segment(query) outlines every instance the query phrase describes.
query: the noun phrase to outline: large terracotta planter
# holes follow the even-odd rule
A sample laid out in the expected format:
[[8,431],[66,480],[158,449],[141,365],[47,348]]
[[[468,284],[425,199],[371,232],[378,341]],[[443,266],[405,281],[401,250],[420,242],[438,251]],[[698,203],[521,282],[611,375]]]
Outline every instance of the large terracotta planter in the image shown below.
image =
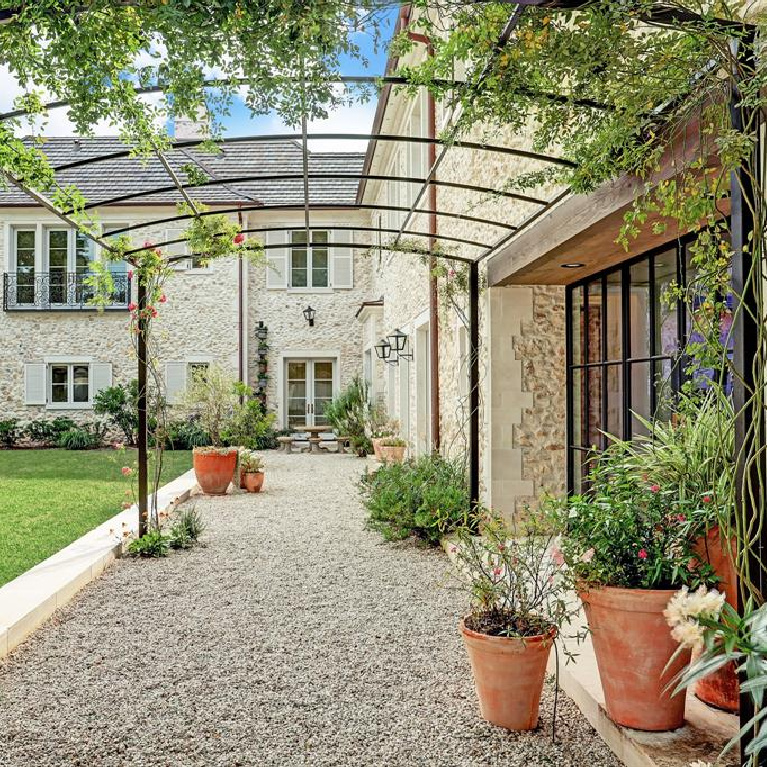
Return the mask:
[[380,459],[384,463],[403,463],[406,449],[406,446],[393,446],[379,445]]
[[225,494],[229,485],[232,480],[236,465],[238,452],[236,448],[226,449],[195,448],[193,452],[193,466],[197,481],[203,493],[213,495],[220,495]]
[[[733,608],[737,609],[737,581],[733,558],[727,554],[722,541],[722,537],[719,527],[714,527],[696,543],[695,549],[701,561],[709,563],[720,580],[717,585],[718,590],[725,593],[727,601]],[[740,692],[735,663],[728,664],[696,683],[694,690],[697,697],[708,704],[727,711],[735,713],[739,711],[739,696]]]
[[471,665],[482,717],[493,724],[511,730],[533,730],[538,724],[539,707],[548,659],[555,635],[553,628],[549,634],[523,639],[491,636],[469,630],[462,619],[460,627]]
[[647,731],[665,731],[682,727],[684,720],[685,692],[673,696],[665,688],[690,661],[690,651],[680,652],[671,664],[666,668],[679,645],[672,637],[663,612],[675,591],[601,587],[580,593],[588,619],[608,716],[619,725]]
[[374,456],[378,461],[382,460],[381,455],[381,443],[384,438],[372,438],[371,441],[373,448]]
[[264,472],[249,472],[243,474],[244,488],[250,493],[257,493],[261,491],[265,477]]

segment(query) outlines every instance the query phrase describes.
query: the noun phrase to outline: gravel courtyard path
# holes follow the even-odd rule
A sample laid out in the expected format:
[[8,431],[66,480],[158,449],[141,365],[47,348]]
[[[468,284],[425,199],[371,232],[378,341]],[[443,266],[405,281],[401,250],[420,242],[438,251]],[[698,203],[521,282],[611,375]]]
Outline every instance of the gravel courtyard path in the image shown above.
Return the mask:
[[406,766],[531,766],[614,767],[617,763],[569,700],[563,699],[558,718],[558,745],[551,742],[552,685],[546,684],[540,731],[520,735],[493,728],[479,718],[468,663],[456,628],[464,596],[444,588],[447,566],[444,555],[409,545],[387,545],[366,529],[355,486],[364,464],[354,457],[268,454],[265,493],[195,500],[208,525],[204,546],[159,561],[120,561],[0,666],[0,764],[4,767],[118,767],[219,767],[279,765]]

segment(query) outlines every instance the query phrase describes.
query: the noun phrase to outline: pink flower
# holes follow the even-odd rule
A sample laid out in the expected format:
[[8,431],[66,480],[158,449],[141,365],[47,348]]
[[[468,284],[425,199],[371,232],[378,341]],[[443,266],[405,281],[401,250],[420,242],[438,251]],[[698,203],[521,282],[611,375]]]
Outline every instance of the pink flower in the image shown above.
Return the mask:
[[504,544],[499,544],[498,549],[499,552],[501,552],[505,551],[506,547]]
[[676,518],[678,522],[685,522],[686,520],[686,515],[682,513],[678,513],[680,514],[677,514]]
[[457,551],[457,547],[453,545],[453,546],[450,547],[450,553],[451,553],[455,554]]
[[132,475],[133,471],[132,467],[127,466],[123,466],[121,470],[123,475],[124,476],[128,476]]
[[128,278],[129,280],[133,278],[133,270],[129,270],[127,273]]
[[128,310],[129,312],[133,312],[137,309],[137,305],[133,302],[130,302],[128,306]]
[[160,295],[159,300],[160,303],[165,303],[167,302],[167,298],[165,294],[164,293]]
[[155,248],[155,254],[159,257],[163,256],[162,255],[162,253],[161,249],[157,248],[156,250]]
[[496,576],[500,576],[502,571],[500,567],[495,567],[493,570],[493,574]]
[[595,549],[592,547],[582,554],[580,559],[582,563],[587,563],[591,562],[595,554]]
[[658,493],[659,492],[661,488],[658,484],[654,484],[649,487],[650,491],[654,493]]
[[703,503],[710,503],[712,500],[711,496],[707,495],[704,495],[702,501],[703,499]]
[[643,560],[647,559],[648,555],[647,550],[643,548],[641,549],[640,549],[638,553],[638,557]]
[[154,245],[154,243],[150,241],[145,241],[143,245],[144,248],[147,249],[152,248]]
[[450,269],[448,272],[449,277],[455,277],[456,273],[455,269]]
[[558,547],[554,547],[552,551],[552,559],[554,563],[558,566],[564,565],[565,561],[564,556],[562,552]]
[[241,231],[240,233],[236,234],[233,239],[234,244],[240,245],[239,244],[241,243],[246,239],[244,234]]
[[158,313],[156,309],[155,308],[151,308],[151,314],[152,318],[154,318],[158,316]]

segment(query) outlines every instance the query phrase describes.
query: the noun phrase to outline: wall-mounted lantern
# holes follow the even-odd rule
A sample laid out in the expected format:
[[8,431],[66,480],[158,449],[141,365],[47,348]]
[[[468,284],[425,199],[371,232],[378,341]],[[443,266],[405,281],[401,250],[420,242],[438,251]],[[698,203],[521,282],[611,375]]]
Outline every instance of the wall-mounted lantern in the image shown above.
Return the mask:
[[267,337],[268,330],[263,321],[259,321],[258,327],[255,332],[256,338],[262,341],[266,339]]
[[387,339],[382,338],[374,347],[377,358],[388,364],[397,364],[397,359],[391,360],[392,349],[391,345]]
[[303,315],[307,321],[310,327],[314,327],[315,311],[309,304],[303,311]]
[[410,360],[413,358],[412,352],[406,352],[408,340],[408,336],[398,328],[390,335],[389,335],[387,340],[397,359],[402,358]]

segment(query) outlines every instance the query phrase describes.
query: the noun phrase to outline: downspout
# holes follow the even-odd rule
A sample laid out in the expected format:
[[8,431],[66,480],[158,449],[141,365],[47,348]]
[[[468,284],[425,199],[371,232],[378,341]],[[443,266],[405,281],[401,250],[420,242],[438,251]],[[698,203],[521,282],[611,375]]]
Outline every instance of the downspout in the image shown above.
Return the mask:
[[[439,452],[441,440],[440,429],[441,425],[440,410],[439,366],[439,315],[438,280],[436,274],[437,259],[434,254],[437,242],[436,237],[438,231],[437,214],[437,186],[430,182],[428,190],[428,201],[431,212],[428,217],[428,246],[430,254],[429,261],[429,358],[430,420],[432,452]],[[436,165],[437,159],[436,130],[436,104],[433,94],[427,91],[427,136],[430,140],[428,147],[428,166],[431,170]],[[422,34],[410,32],[408,38],[427,45],[427,55],[432,59],[434,55],[434,48],[428,37]]]

